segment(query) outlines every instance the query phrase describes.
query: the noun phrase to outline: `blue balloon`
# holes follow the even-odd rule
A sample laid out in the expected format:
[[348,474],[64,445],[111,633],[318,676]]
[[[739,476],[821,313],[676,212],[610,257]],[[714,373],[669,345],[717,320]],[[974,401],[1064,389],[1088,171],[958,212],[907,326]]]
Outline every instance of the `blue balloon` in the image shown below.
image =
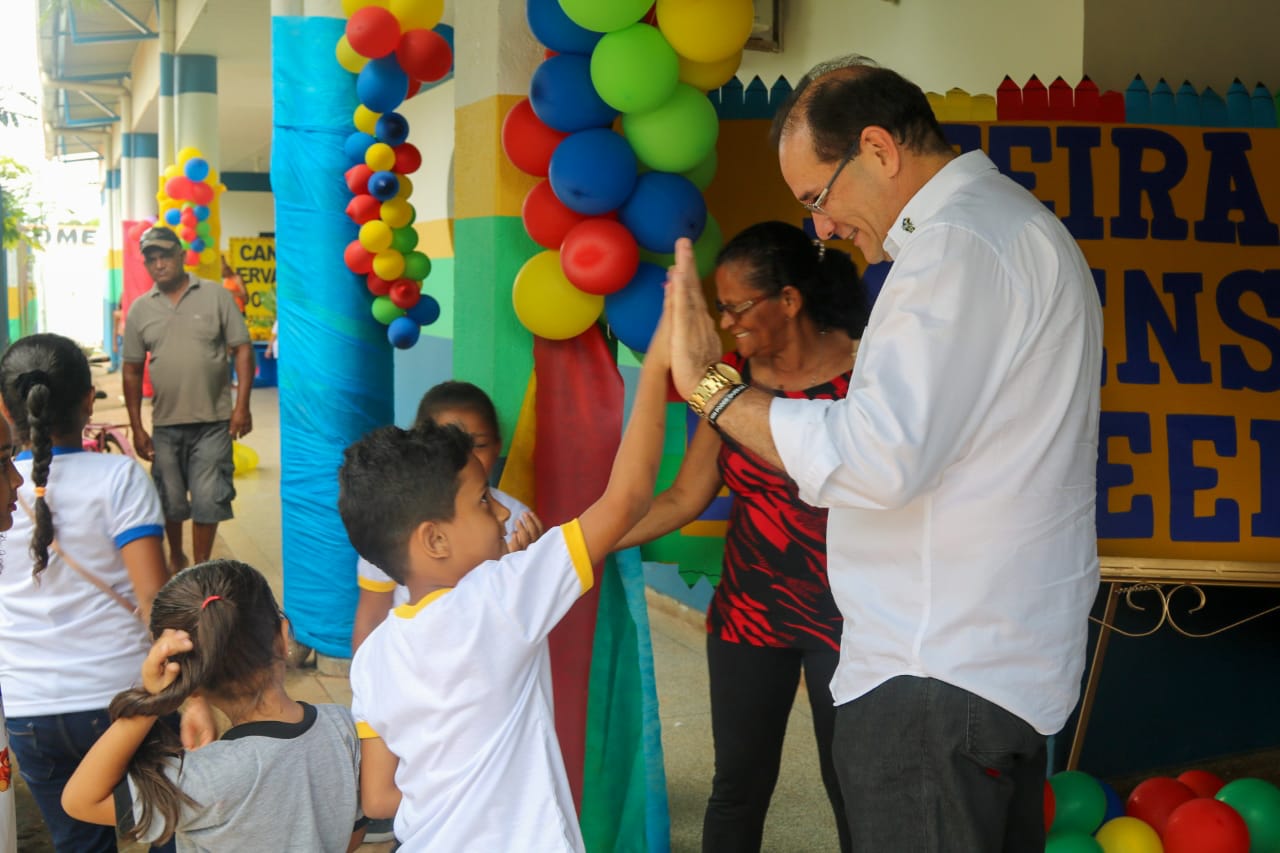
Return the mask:
[[171,208],[165,212],[164,217],[165,222],[170,225],[175,226],[179,225],[181,221],[181,210],[178,208]]
[[418,302],[412,307],[406,310],[405,319],[409,319],[420,326],[428,326],[435,322],[440,316],[441,308],[437,300],[430,295],[422,294]]
[[530,82],[530,102],[533,110],[540,120],[553,129],[570,133],[588,129],[610,126],[618,112],[604,102],[597,93],[591,79],[589,57],[571,54],[562,54],[546,59],[535,71]]
[[1106,797],[1106,810],[1102,822],[1105,823],[1117,817],[1125,816],[1126,812],[1124,803],[1113,786],[1103,780],[1098,780]]
[[365,162],[365,154],[368,148],[377,141],[372,135],[358,131],[355,131],[347,137],[344,143],[344,152],[352,164],[361,164]]
[[378,118],[375,128],[375,135],[378,140],[394,147],[399,145],[406,141],[409,134],[409,124],[406,118],[397,112],[388,112]]
[[636,185],[637,160],[626,139],[606,127],[577,132],[562,140],[553,152],[549,168],[549,178],[552,190],[560,201],[572,210],[587,215],[598,215],[617,209],[631,194]]
[[538,41],[547,47],[559,53],[589,55],[604,34],[585,29],[572,21],[564,12],[558,0],[528,0],[526,10],[527,21],[530,30]]
[[387,56],[370,60],[358,74],[356,87],[358,99],[371,111],[385,114],[395,109],[404,99],[407,94],[409,83],[408,75],[402,70],[393,52]]
[[624,288],[605,297],[605,313],[611,332],[624,344],[634,351],[646,353],[663,311],[666,271],[658,265],[642,261],[634,277]]
[[619,210],[619,221],[629,229],[641,247],[655,253],[672,253],[677,238],[686,237],[694,241],[701,235],[706,223],[707,210],[704,198],[694,184],[682,175],[664,172],[649,172],[639,176],[634,191]]
[[194,207],[194,211],[197,221],[204,221],[210,216],[210,209],[204,205],[198,205]]
[[421,331],[419,324],[406,315],[395,319],[387,326],[387,339],[395,348],[406,349],[415,345],[419,339]]
[[203,238],[198,237],[190,242],[190,249],[197,252],[200,252],[204,250],[206,244]]
[[184,173],[187,178],[196,182],[201,182],[208,176],[210,169],[208,162],[204,159],[199,157],[194,157],[186,161],[184,168]]
[[395,197],[399,191],[400,187],[397,175],[390,171],[379,171],[372,174],[367,183],[367,188],[370,195],[381,201],[387,201]]

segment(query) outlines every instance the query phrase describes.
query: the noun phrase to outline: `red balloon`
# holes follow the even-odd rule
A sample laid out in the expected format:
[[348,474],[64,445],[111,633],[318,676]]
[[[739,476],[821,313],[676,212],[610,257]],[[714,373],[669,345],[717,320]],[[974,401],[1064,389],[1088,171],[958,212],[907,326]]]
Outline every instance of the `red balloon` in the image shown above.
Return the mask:
[[368,193],[361,193],[353,198],[346,207],[346,214],[358,224],[362,225],[369,221],[380,218],[381,212],[381,202]]
[[412,29],[400,36],[398,46],[395,47],[396,57],[401,67],[411,78],[426,82],[435,82],[446,76],[452,68],[453,60],[452,50],[444,37],[432,30],[422,29]]
[[190,227],[194,229],[199,222],[193,209],[188,208],[183,210],[180,216],[180,224]]
[[1165,853],[1247,853],[1250,849],[1250,836],[1244,819],[1229,805],[1211,798],[1194,798],[1177,807],[1169,817],[1162,839]]
[[1056,812],[1056,798],[1052,786],[1046,778],[1044,785],[1043,799],[1044,805],[1044,818],[1046,833],[1052,825]]
[[[369,272],[366,281],[367,289],[375,296],[379,296],[388,295],[394,282],[383,279],[379,277],[373,272]],[[350,244],[347,249],[350,250]]]
[[173,199],[184,200],[190,198],[191,189],[193,182],[184,176],[176,176],[166,180],[164,188],[167,195]]
[[366,165],[361,163],[353,166],[345,172],[344,176],[347,187],[354,194],[358,195],[367,192],[367,187],[368,181],[374,171]]
[[184,225],[181,229],[180,235],[182,240],[188,243],[192,242],[198,236],[194,226],[188,226]]
[[555,195],[548,180],[542,180],[529,191],[522,205],[522,220],[527,231],[532,239],[544,248],[558,250],[563,242],[565,237],[572,228],[589,218],[568,208]]
[[392,283],[389,292],[390,299],[396,307],[407,310],[415,306],[421,298],[420,283],[414,280],[402,278]]
[[191,186],[190,191],[190,198],[195,204],[202,205],[207,205],[212,202],[214,194],[213,188],[207,183],[203,182],[190,182]]
[[509,160],[522,172],[539,177],[547,177],[551,157],[557,145],[570,134],[554,130],[537,118],[532,109],[529,98],[520,101],[509,111],[504,120],[501,131],[502,146]]
[[421,90],[422,81],[411,78],[407,90],[405,98],[407,100],[417,94]]
[[589,219],[571,228],[561,244],[561,264],[567,278],[577,288],[591,294],[607,295],[623,288],[636,274],[640,258],[637,242],[628,229],[619,222],[606,219]]
[[1213,798],[1225,784],[1224,780],[1216,775],[1207,771],[1194,769],[1186,771],[1178,776],[1177,780],[1185,785],[1193,791],[1197,797],[1204,797]]
[[185,257],[185,266],[195,267],[199,265],[200,260],[199,253],[193,250],[187,250]]
[[372,272],[373,255],[360,244],[357,239],[348,244],[344,251],[344,260],[348,268],[356,274],[367,275]]
[[406,142],[393,148],[395,159],[393,170],[396,174],[403,175],[410,174],[417,171],[422,162],[422,156],[418,148],[411,143]]
[[1174,810],[1197,795],[1183,783],[1168,777],[1154,777],[1144,781],[1134,788],[1126,803],[1126,814],[1144,821],[1159,834],[1163,835],[1166,823]]
[[397,18],[388,9],[377,6],[365,6],[352,14],[348,19],[345,30],[348,42],[356,53],[371,59],[383,57],[395,50],[400,39],[400,27]]

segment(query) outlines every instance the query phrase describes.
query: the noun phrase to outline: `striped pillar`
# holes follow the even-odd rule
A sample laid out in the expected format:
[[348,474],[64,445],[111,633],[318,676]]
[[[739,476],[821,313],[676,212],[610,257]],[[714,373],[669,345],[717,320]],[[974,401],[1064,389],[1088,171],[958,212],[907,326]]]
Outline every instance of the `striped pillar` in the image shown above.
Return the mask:
[[176,0],[157,0],[157,25],[159,32],[159,89],[157,101],[158,119],[158,158],[163,167],[175,162],[176,147],[174,143],[176,124],[174,112],[174,49],[176,18]]
[[153,217],[157,211],[156,196],[159,176],[158,133],[124,133],[122,140],[122,169],[123,219],[130,221]]
[[217,60],[216,56],[179,54],[174,57],[176,140],[177,151],[187,147],[197,148],[211,165],[220,166],[219,157],[217,106]]
[[112,312],[122,290],[122,203],[121,168],[107,170],[104,183],[102,228],[98,231],[99,239],[103,249],[106,277],[103,299],[103,349],[112,359],[113,366],[118,361],[114,349],[114,337]]
[[511,286],[518,269],[540,248],[526,235],[520,215],[523,198],[537,180],[520,172],[505,157],[499,140],[502,121],[511,106],[527,95],[530,77],[543,54],[527,27],[524,0],[477,0],[455,4],[455,43],[460,47],[455,56],[455,160],[454,169],[455,253],[454,377],[473,382],[490,393],[498,409],[504,435],[512,436],[533,362],[532,336],[517,321],[511,301]]

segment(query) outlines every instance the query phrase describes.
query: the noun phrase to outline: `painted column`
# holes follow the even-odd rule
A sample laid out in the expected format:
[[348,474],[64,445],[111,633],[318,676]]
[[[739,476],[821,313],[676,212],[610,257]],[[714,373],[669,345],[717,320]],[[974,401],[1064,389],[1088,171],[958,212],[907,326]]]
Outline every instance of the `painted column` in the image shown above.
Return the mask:
[[127,133],[123,135],[122,170],[122,191],[124,195],[124,220],[129,221],[153,217],[157,211],[156,197],[159,176],[158,133]]
[[372,318],[366,284],[346,268],[342,249],[357,236],[357,227],[344,213],[350,197],[342,177],[350,163],[343,149],[357,102],[354,77],[335,62],[334,47],[346,26],[339,3],[273,1],[271,50],[273,103],[271,183],[276,209],[277,304],[281,353],[278,369],[281,455],[281,506],[284,606],[298,641],[316,649],[324,667],[330,658],[348,658],[357,592],[354,555],[337,511],[337,471],[344,448],[373,428],[393,421],[392,355],[384,327]]
[[159,89],[157,101],[158,119],[158,157],[162,169],[175,162],[176,149],[174,142],[176,126],[174,111],[174,48],[176,16],[176,0],[158,0],[157,13],[159,36]]
[[112,358],[112,364],[116,365],[112,313],[121,288],[122,274],[122,211],[121,168],[108,168],[105,177],[103,195],[103,222],[97,236],[103,248],[106,279],[103,294],[103,348]]
[[175,108],[176,128],[175,146],[177,150],[187,147],[197,148],[211,165],[221,169],[219,154],[217,101],[217,60],[216,56],[179,54],[174,57]]
[[455,4],[455,176],[454,377],[473,382],[490,393],[498,409],[504,434],[511,437],[533,364],[532,337],[515,318],[510,291],[516,272],[539,248],[526,234],[520,215],[523,198],[537,181],[516,169],[506,158],[499,141],[502,122],[510,107],[527,95],[530,77],[542,57],[542,50],[527,29],[524,0],[477,0]]

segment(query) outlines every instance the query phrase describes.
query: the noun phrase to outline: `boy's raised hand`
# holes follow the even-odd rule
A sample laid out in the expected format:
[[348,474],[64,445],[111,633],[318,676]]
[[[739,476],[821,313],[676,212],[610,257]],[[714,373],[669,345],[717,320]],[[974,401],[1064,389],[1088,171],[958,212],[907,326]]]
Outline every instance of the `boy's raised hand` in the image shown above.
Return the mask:
[[169,658],[193,650],[193,643],[187,632],[174,629],[165,629],[159,638],[154,642],[143,663],[142,670],[142,685],[147,692],[153,695],[158,694],[171,685],[180,673],[180,663]]
[[516,528],[507,539],[508,551],[512,553],[525,549],[540,537],[544,531],[543,524],[535,513],[529,511],[520,516],[516,523]]

